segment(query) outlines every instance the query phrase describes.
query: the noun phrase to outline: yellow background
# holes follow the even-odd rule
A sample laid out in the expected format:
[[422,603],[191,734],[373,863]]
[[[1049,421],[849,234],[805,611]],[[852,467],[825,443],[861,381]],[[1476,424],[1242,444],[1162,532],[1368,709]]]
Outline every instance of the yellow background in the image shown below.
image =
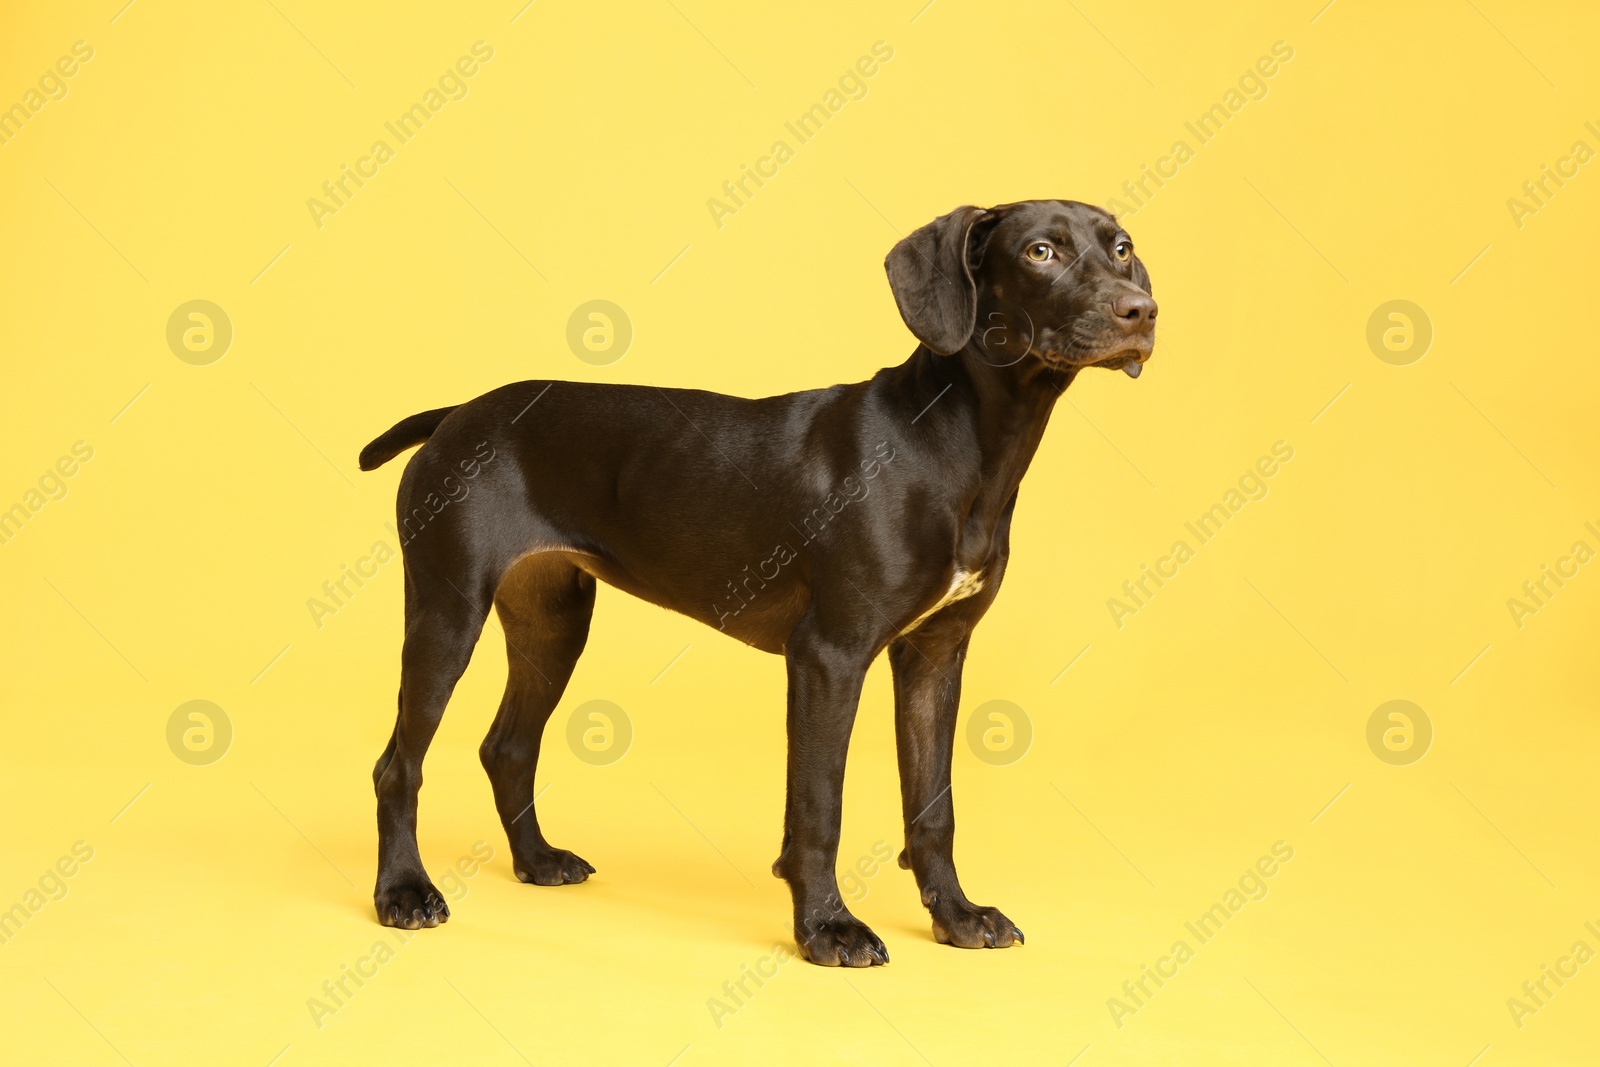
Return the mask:
[[[77,840],[95,854],[0,952],[0,1061],[88,1063],[539,1063],[1576,1064],[1596,1061],[1600,963],[1591,962],[1519,1029],[1505,1003],[1600,924],[1596,698],[1600,568],[1591,563],[1519,630],[1505,603],[1600,521],[1592,306],[1600,176],[1592,162],[1519,228],[1505,203],[1600,121],[1594,16],[1574,4],[1319,2],[1271,5],[836,3],[783,10],[705,0],[369,5],[111,1],[7,7],[0,36],[0,104],[20,98],[79,39],[95,54],[0,153],[1,507],[18,501],[80,439],[95,455],[0,553],[5,625],[0,908],[18,902]],[[432,749],[420,811],[421,850],[436,880],[480,840],[495,849],[442,929],[420,933],[318,1028],[306,1003],[390,933],[370,913],[376,839],[370,769],[393,725],[403,583],[393,562],[318,629],[305,602],[388,534],[399,464],[361,475],[357,449],[401,416],[535,376],[700,387],[753,396],[860,379],[910,353],[880,266],[897,237],[956,205],[1053,196],[1105,203],[1282,40],[1295,57],[1128,222],[1162,303],[1158,348],[1142,379],[1089,372],[1065,396],[1020,496],[1009,582],[973,643],[962,713],[999,698],[1024,708],[1035,736],[1023,759],[996,767],[957,743],[958,856],[971,897],[1003,908],[1028,934],[1024,949],[967,953],[936,945],[908,871],[878,870],[854,910],[889,943],[890,967],[842,974],[791,961],[719,1028],[706,1002],[790,937],[787,891],[770,876],[782,814],[783,664],[607,589],[587,652],[546,736],[541,822],[600,871],[581,887],[544,890],[515,882],[476,749],[500,696],[503,649],[493,620]],[[901,841],[887,668],[871,673],[850,754],[841,865]],[[1279,440],[1296,450],[1269,486],[1120,630],[1105,604]],[[338,214],[315,226],[305,205],[479,39],[495,56]],[[894,58],[721,229],[705,205],[881,39]],[[1106,1005],[1280,839],[1295,859],[1120,1028]],[[632,750],[609,767],[584,764],[563,743],[569,711],[590,698],[616,701],[633,722]],[[636,339],[620,363],[592,367],[566,348],[568,314],[596,297],[626,308]],[[1391,698],[1423,707],[1436,736],[1421,762],[1391,767],[1367,748],[1367,718]],[[192,298],[225,308],[235,339],[220,362],[192,367],[167,349],[167,317]],[[235,735],[220,763],[187,766],[166,745],[168,716],[193,698],[221,705]],[[1367,347],[1367,318],[1393,298],[1425,308],[1435,339],[1420,362],[1392,367]]]

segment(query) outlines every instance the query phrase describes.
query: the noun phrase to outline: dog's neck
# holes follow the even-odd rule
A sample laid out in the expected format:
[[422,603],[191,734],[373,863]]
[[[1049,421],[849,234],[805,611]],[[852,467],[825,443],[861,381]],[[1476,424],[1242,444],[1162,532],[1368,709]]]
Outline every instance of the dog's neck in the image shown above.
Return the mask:
[[1053,370],[1031,354],[1017,364],[1002,367],[975,339],[959,352],[941,356],[922,346],[898,369],[918,384],[913,392],[921,397],[917,404],[935,424],[951,420],[969,425],[980,452],[981,484],[975,488],[974,512],[995,515],[1009,503],[1038,448],[1055,403],[1075,375],[1076,369]]

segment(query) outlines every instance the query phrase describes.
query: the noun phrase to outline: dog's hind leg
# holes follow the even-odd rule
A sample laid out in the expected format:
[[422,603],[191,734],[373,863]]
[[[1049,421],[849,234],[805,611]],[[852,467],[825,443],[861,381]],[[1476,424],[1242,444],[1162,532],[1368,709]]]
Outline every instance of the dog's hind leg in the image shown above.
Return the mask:
[[543,836],[535,810],[533,786],[543,731],[560,699],[586,643],[595,597],[595,578],[558,556],[528,556],[505,576],[494,600],[506,636],[509,671],[507,685],[498,713],[480,749],[480,757],[492,783],[496,805],[510,843],[514,872],[521,881],[547,886],[583,882],[595,868],[570,851],[552,847]]
[[378,801],[379,857],[375,904],[380,923],[410,929],[436,926],[449,918],[448,905],[428,877],[420,858],[416,836],[417,797],[421,785],[423,759],[453,690],[467,666],[493,597],[488,582],[478,583],[427,572],[416,574],[407,558],[405,605],[406,624],[398,718],[393,737],[374,771]]

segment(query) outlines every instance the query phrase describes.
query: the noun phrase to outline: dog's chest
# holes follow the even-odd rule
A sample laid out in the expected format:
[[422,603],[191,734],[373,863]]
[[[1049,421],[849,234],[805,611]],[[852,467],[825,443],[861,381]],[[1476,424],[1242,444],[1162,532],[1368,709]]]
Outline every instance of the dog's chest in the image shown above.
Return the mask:
[[926,610],[901,632],[906,633],[914,630],[930,617],[951,604],[979,593],[984,587],[985,571],[969,571],[958,568],[953,576],[949,587],[936,603]]
[[957,569],[949,589],[934,610],[937,610],[954,602],[974,595],[982,590],[984,583],[984,575],[982,571],[971,572]]

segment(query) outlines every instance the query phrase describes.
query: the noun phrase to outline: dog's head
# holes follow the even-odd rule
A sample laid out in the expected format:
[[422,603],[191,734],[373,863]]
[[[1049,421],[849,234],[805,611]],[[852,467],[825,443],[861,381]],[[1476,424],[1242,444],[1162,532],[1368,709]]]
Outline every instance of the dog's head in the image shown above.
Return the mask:
[[1085,203],[1049,200],[1021,202],[985,209],[964,205],[900,240],[884,263],[901,316],[915,336],[935,353],[949,355],[971,345],[991,364],[1008,366],[1036,360],[1051,368],[1111,367],[1136,377],[1152,351],[1157,310],[1148,273],[1134,252],[1131,238],[1110,213]]

